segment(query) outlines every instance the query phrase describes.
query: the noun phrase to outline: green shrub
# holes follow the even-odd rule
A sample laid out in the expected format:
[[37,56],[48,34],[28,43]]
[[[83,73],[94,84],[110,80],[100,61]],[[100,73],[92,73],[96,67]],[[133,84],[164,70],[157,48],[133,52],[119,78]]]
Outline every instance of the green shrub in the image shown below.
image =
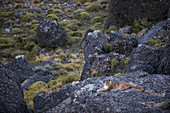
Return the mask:
[[80,15],[81,15],[81,19],[86,19],[87,20],[91,18],[90,14],[86,12],[81,12]]
[[34,69],[35,73],[36,72],[42,71],[44,67],[42,66],[36,66]]
[[32,23],[30,22],[28,23],[27,23],[23,26],[26,28],[30,28],[32,25]]
[[100,16],[96,16],[91,19],[91,24],[94,24],[98,22],[102,23],[103,21],[103,20]]
[[52,20],[56,20],[59,21],[59,17],[54,14],[49,14],[44,18]]
[[40,22],[37,20],[33,20],[29,23],[34,24],[38,24]]
[[111,60],[111,68],[114,69],[117,65],[118,67],[119,62],[116,58],[115,58]]
[[36,46],[35,42],[27,42],[27,43],[24,47],[24,49],[29,50],[30,50],[35,46]]
[[31,29],[37,29],[39,25],[40,24],[33,24],[31,27]]
[[79,26],[74,23],[70,23],[66,25],[66,28],[72,30],[73,31],[77,31],[79,27]]
[[103,47],[104,52],[109,53],[110,51],[110,44],[108,43],[106,43]]
[[86,12],[86,10],[84,9],[76,9],[78,10],[74,11],[74,14],[80,14],[82,12]]
[[78,38],[70,36],[69,34],[66,38],[67,42],[66,40],[66,44],[71,45],[76,43],[78,39]]
[[103,30],[104,28],[104,24],[103,24],[99,22],[95,23],[92,27],[92,29],[97,30]]
[[108,35],[111,31],[112,30],[118,32],[118,30],[119,30],[117,26],[111,25],[113,26],[110,26],[106,32]]
[[60,9],[55,9],[51,12],[54,13],[64,14],[64,12]]
[[21,28],[13,28],[12,33],[13,34],[18,34],[23,32],[24,31],[19,29]]
[[8,25],[13,25],[14,23],[14,21],[12,20],[7,20],[6,23]]
[[26,22],[31,21],[34,19],[34,14],[32,13],[27,12],[26,15],[25,14],[22,18],[22,20]]
[[93,3],[87,6],[86,9],[90,11],[99,11],[102,7],[100,3],[94,2],[96,3]]

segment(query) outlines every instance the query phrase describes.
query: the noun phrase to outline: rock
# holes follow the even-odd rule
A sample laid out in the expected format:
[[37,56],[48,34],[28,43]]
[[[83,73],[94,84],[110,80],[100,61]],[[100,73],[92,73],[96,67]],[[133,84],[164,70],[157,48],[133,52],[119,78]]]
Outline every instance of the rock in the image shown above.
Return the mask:
[[17,75],[19,79],[20,83],[21,83],[26,79],[35,74],[33,70],[29,64],[28,63],[24,55],[19,55],[15,57],[14,61],[9,63],[9,64],[6,65],[9,69],[16,73],[17,73]]
[[[151,30],[150,30],[144,35],[142,37],[138,39],[139,43],[147,43],[150,39],[155,38],[158,34],[160,36],[162,34],[168,34],[169,33],[170,29],[170,19],[168,19],[168,20],[160,22],[154,26],[153,26]],[[169,26],[169,31],[168,30],[167,26],[168,28]]]
[[[86,72],[82,74],[81,79],[82,80],[86,79],[84,78],[89,78],[98,76],[103,75],[112,75],[116,73],[121,73],[126,65],[124,62],[126,60],[127,60],[125,55],[120,54],[113,52],[108,53],[110,54],[105,54],[104,56],[104,54],[96,56],[93,62],[89,67],[88,70],[84,71]],[[114,59],[116,61],[111,61]]]
[[126,26],[124,27],[119,29],[119,33],[122,35],[126,33],[129,33],[127,34],[131,33],[132,26]]
[[24,97],[21,86],[17,77],[16,73],[12,71],[7,68],[8,66],[3,65],[0,61],[0,79],[1,77],[0,82],[0,112],[3,113],[28,113],[26,104],[24,100]]
[[138,40],[140,38],[146,33],[148,29],[146,28],[142,29],[137,35]]
[[109,42],[112,42],[124,40],[126,39],[120,35],[121,34],[112,30],[110,33],[110,38]]
[[85,35],[81,43],[81,47],[82,46],[85,58],[85,61],[88,62],[89,62],[89,57],[94,54],[97,53],[99,55],[104,53],[103,48],[103,47],[107,42],[108,44],[108,38],[98,30],[94,31],[90,29],[85,33]]
[[[170,66],[169,68],[170,62],[169,54],[170,52],[170,48],[156,47],[149,46],[144,44],[139,44],[137,48],[135,48],[131,54],[129,62],[128,62],[126,67],[125,68],[124,72],[131,72],[132,67],[138,65],[137,61],[145,62],[145,65],[149,65],[155,69],[155,73],[170,74]],[[146,68],[145,66],[144,68]]]
[[154,74],[155,73],[155,69],[151,66],[146,63],[145,62],[136,60],[137,61],[133,62],[135,64],[131,67],[130,68],[129,72],[131,72],[139,70],[146,72],[150,74]]
[[54,60],[50,60],[48,61],[42,62],[35,64],[31,65],[32,68],[34,68],[38,66],[44,66],[48,64],[51,66],[52,65],[56,64],[58,62]]
[[[137,47],[138,43],[138,41],[134,38],[130,38],[132,39],[126,38],[128,39],[117,40],[119,41],[110,42],[110,46],[109,50],[112,52],[114,52],[122,54],[127,54],[127,55],[131,53],[133,49],[133,48]],[[131,37],[130,35],[129,37]]]
[[53,80],[57,79],[52,75],[52,73],[46,70],[43,70],[35,74],[29,78],[25,80],[22,84],[22,87],[23,91],[27,91],[31,85],[32,85],[36,82],[38,81],[42,81],[47,83],[52,80]]
[[168,5],[170,2],[165,0],[157,1],[152,0],[148,1],[144,0],[110,0],[109,2],[109,6],[108,15],[106,23],[106,28],[110,28],[108,27],[112,25],[118,25],[116,26],[123,25],[127,25],[129,21],[128,20],[132,21],[136,19],[151,18],[159,19],[162,18],[168,18],[169,5],[168,7]]
[[[137,72],[123,74],[118,76],[114,76],[90,78],[80,82],[75,82],[71,84],[66,86],[60,90],[52,93],[44,94],[40,94],[34,98],[34,109],[36,113],[42,112],[55,113],[77,113],[81,112],[90,113],[98,113],[102,112],[107,113],[112,113],[116,112],[125,113],[131,113],[140,112],[138,113],[147,112],[161,113],[160,112],[168,113],[168,110],[165,110],[161,109],[160,105],[168,99],[170,94],[168,90],[170,84],[169,83],[170,79],[168,75],[147,75],[146,72],[136,71]],[[145,90],[145,92],[141,92],[137,90],[133,89],[131,89],[128,91],[119,91],[101,92],[97,92],[97,89],[102,88],[104,84],[104,80],[109,78],[112,82],[119,81],[125,81],[129,82],[134,85],[143,87]]]
[[61,46],[65,43],[66,39],[66,34],[64,28],[57,23],[58,22],[54,20],[50,20],[44,19],[46,20],[41,21],[38,28],[37,29],[37,42],[41,45],[39,46],[47,47],[45,46],[55,48]]
[[85,64],[81,75],[81,79],[89,78],[87,77],[89,76],[85,74],[88,72],[88,71],[91,65],[96,57],[95,57],[96,55],[94,54],[100,55],[104,53],[103,48],[103,47],[107,42],[108,44],[108,38],[103,34],[99,31],[98,30],[96,31],[91,30],[93,29],[88,29],[85,34],[83,40],[82,38],[81,46],[82,46],[85,58]]

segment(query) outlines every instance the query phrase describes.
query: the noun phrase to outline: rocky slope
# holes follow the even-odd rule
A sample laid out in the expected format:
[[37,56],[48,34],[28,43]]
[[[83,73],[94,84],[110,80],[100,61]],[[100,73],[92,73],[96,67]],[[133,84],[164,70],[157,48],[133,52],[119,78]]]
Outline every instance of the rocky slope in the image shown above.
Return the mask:
[[[137,71],[136,72],[123,74],[118,76],[99,77],[87,79],[83,81],[77,82],[75,82],[71,84],[66,86],[60,90],[56,92],[54,92],[50,94],[40,94],[36,97],[34,99],[35,107],[34,105],[35,112],[64,113],[75,113],[82,112],[91,113],[102,112],[106,113],[123,112],[137,112],[141,113],[143,112],[166,113],[170,112],[168,110],[164,110],[160,107],[166,100],[170,99],[169,86],[170,78],[169,80],[169,75],[160,75],[156,74],[150,75],[145,72]],[[142,92],[132,89],[128,91],[119,91],[101,92],[97,92],[96,93],[97,89],[102,88],[104,84],[104,80],[109,78],[112,82],[119,81],[126,81],[136,85],[136,86],[140,86],[144,88],[146,92]]]

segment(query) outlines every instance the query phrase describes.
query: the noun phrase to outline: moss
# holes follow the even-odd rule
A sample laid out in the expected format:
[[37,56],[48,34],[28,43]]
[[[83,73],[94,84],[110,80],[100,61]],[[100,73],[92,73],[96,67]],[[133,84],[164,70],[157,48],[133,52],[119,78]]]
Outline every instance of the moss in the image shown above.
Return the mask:
[[111,25],[113,26],[110,26],[106,32],[108,35],[111,31],[112,30],[118,32],[118,30],[119,30],[117,26]]
[[34,35],[36,35],[36,33],[35,29],[31,29],[29,32],[29,34]]
[[73,0],[74,2],[83,4],[87,2],[91,2],[93,0]]
[[78,39],[75,37],[69,36],[69,34],[66,38],[67,42],[66,40],[66,44],[71,45],[76,43]]
[[170,100],[166,100],[161,106],[162,109],[166,110],[170,110]]
[[36,66],[34,69],[35,73],[36,72],[42,71],[44,67],[42,66]]
[[33,24],[31,27],[31,29],[37,29],[39,25],[40,24]]
[[99,30],[103,31],[104,29],[104,24],[103,24],[99,22],[95,23],[92,27],[92,29],[97,30]]
[[44,18],[52,20],[56,20],[59,21],[59,17],[54,14],[49,14]]
[[37,20],[33,20],[29,23],[34,24],[38,24],[40,22]]
[[27,43],[24,47],[24,49],[29,50],[30,50],[35,46],[36,46],[35,42],[27,42]]
[[91,24],[94,24],[98,22],[102,23],[103,21],[103,20],[100,16],[96,16],[91,19]]
[[19,28],[13,28],[12,33],[13,34],[18,34],[23,32],[24,31]]
[[14,21],[12,20],[7,20],[6,23],[8,25],[13,25],[14,23]]
[[1,48],[6,48],[14,46],[15,42],[13,39],[9,38],[0,38],[0,48],[3,49]]
[[110,51],[110,44],[108,43],[106,43],[103,47],[104,52],[109,53]]
[[114,76],[122,75],[120,74],[122,73],[118,73],[114,74]]
[[102,7],[100,3],[94,2],[96,3],[93,3],[87,6],[86,9],[89,11],[99,11]]
[[76,15],[81,13],[82,12],[86,12],[86,10],[84,9],[76,9],[78,10],[74,11],[75,16]]
[[66,25],[66,29],[67,28],[73,31],[77,31],[79,27],[79,26],[74,23],[70,23]]
[[47,64],[43,67],[50,70],[53,68],[53,67],[48,64]]
[[32,23],[30,22],[28,23],[27,23],[23,26],[26,28],[30,28],[32,25]]
[[81,15],[81,19],[86,19],[87,20],[91,18],[90,14],[86,12],[81,12],[80,15]]
[[34,18],[34,14],[32,13],[27,12],[26,15],[23,16],[22,19],[24,22],[32,21]]
[[58,79],[57,77],[57,81],[62,82],[63,85],[70,83],[72,83],[74,81],[79,79],[78,75],[74,74],[75,73],[71,73],[65,76],[60,76]]
[[55,9],[51,12],[54,13],[64,14],[64,12],[60,9]]
[[111,68],[114,69],[119,63],[119,61],[115,58],[111,60]]

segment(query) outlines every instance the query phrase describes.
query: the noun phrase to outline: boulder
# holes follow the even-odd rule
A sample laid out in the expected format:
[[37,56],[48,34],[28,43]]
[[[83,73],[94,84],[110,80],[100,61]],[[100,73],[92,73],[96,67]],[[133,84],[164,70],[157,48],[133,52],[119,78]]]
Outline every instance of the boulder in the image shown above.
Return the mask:
[[[102,54],[97,56],[93,55],[93,62],[90,64],[88,64],[86,63],[82,72],[81,76],[81,80],[85,80],[84,79],[98,76],[103,75],[112,75],[116,73],[121,73],[123,70],[126,64],[123,62],[128,59],[124,56],[126,55],[119,54],[114,52],[110,52],[109,54]],[[115,62],[111,61],[114,59],[115,59]]]
[[16,73],[12,71],[7,68],[8,66],[3,65],[0,61],[0,79],[1,77],[0,82],[0,112],[3,113],[28,113],[26,104],[24,100],[24,97],[21,86],[17,77]]
[[108,44],[108,38],[98,30],[95,31],[91,29],[88,29],[85,34],[83,39],[82,40],[81,45],[83,49],[83,51],[85,58],[85,64],[81,75],[81,79],[84,79],[89,77],[89,74],[87,75],[89,69],[96,57],[96,55],[100,55],[104,53],[103,48],[103,47],[107,42]]
[[160,22],[154,26],[151,28],[153,29],[151,29],[141,37],[138,39],[139,43],[147,43],[150,39],[155,38],[156,40],[158,36],[158,40],[160,37],[166,37],[165,34],[168,34],[170,31],[170,19],[169,19],[161,22]]
[[[145,62],[145,65],[149,65],[149,67],[150,65],[153,69],[154,67],[155,73],[170,74],[170,66],[169,68],[170,62],[169,54],[170,52],[170,48],[156,47],[149,46],[144,44],[139,44],[137,48],[135,48],[131,54],[129,62],[128,62],[126,67],[125,68],[124,72],[131,72],[134,66],[138,65],[138,61]],[[145,70],[143,69],[146,68],[144,65],[144,68],[139,69],[141,70]]]
[[61,46],[65,43],[66,39],[66,33],[64,28],[57,23],[58,22],[54,20],[50,20],[44,19],[46,20],[40,21],[39,26],[36,31],[37,33],[37,42],[41,45],[39,46],[46,47],[46,46],[49,47],[55,48]]
[[27,91],[31,85],[32,85],[36,82],[38,81],[42,81],[47,83],[52,80],[53,80],[57,79],[52,75],[52,73],[44,69],[44,70],[41,71],[35,74],[29,78],[25,80],[22,84],[23,91]]
[[103,48],[103,47],[107,42],[108,44],[108,38],[102,33],[98,30],[94,31],[91,29],[89,29],[85,34],[85,35],[81,43],[81,47],[82,46],[85,58],[85,61],[88,62],[89,62],[89,57],[92,55],[97,54],[99,55],[104,53]]
[[17,73],[17,75],[21,84],[23,81],[31,76],[33,76],[35,74],[33,70],[29,64],[28,63],[24,55],[19,55],[15,57],[14,61],[13,61],[6,65],[9,69],[16,73]]
[[112,30],[112,32],[111,30],[109,37],[110,35],[110,39],[109,42],[112,42],[125,40],[125,38],[124,37],[119,34],[121,33],[116,32]]
[[160,0],[162,1],[154,0],[110,0],[109,3],[108,17],[106,23],[106,28],[109,28],[109,26],[114,25],[127,25],[130,19],[130,21],[132,21],[136,19],[151,18],[151,19],[153,18],[157,19],[164,18],[168,18],[168,14],[169,8],[168,4],[170,4],[170,2],[166,0]]
[[[168,75],[150,75],[145,72],[139,71],[135,71],[137,72],[128,73],[117,76],[107,76],[86,79],[86,80],[78,82],[75,82],[71,84],[66,86],[60,90],[52,93],[46,94],[40,94],[34,98],[34,109],[36,113],[44,112],[53,113],[77,113],[81,112],[90,113],[98,113],[102,112],[107,113],[113,113],[118,112],[123,113],[121,112],[128,113],[136,113],[134,112],[143,113],[141,112],[168,113],[169,111],[170,110],[165,110],[160,107],[162,103],[169,99],[170,94],[168,90],[170,84],[169,83],[170,79]],[[125,81],[129,82],[134,85],[143,87],[146,90],[143,92],[133,89],[128,90],[130,91],[119,91],[101,92],[97,92],[97,89],[99,89],[103,87],[105,78],[106,79],[111,79],[112,82],[119,81]]]
[[123,40],[112,42],[110,44],[110,48],[108,49],[112,52],[114,52],[122,54],[127,54],[127,55],[131,53],[133,50],[133,48],[137,47],[138,43],[138,42],[135,38],[129,39],[128,38]]

